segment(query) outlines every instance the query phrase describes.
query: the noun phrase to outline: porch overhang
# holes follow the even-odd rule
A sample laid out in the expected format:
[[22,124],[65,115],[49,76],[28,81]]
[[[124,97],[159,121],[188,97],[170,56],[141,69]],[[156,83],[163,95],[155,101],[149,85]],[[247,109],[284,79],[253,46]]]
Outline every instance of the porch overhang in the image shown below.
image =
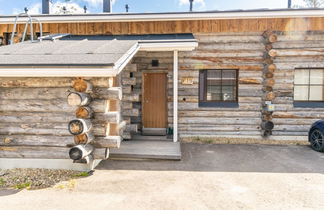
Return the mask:
[[0,47],[0,77],[109,77],[118,75],[135,55],[139,51],[193,51],[198,45],[192,34],[174,34],[172,35],[153,35],[131,36],[72,36],[56,41],[44,41],[35,43],[25,42],[8,46]]

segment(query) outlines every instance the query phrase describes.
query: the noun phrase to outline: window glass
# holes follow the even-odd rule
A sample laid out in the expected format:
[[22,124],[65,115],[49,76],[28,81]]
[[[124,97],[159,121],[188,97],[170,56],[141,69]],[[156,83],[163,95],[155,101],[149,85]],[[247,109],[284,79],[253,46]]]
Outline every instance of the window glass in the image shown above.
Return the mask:
[[323,86],[310,86],[309,100],[312,101],[323,101]]
[[310,84],[317,84],[322,85],[323,83],[323,70],[319,70],[314,69],[310,70]]
[[294,100],[297,101],[324,101],[324,97],[323,96],[324,92],[323,90],[324,86],[323,81],[324,83],[324,70],[322,69],[297,69],[295,70],[294,81]]
[[299,69],[295,71],[295,84],[308,84],[309,82],[309,70],[299,70]]
[[200,102],[237,102],[237,70],[201,70],[199,76],[199,98]]
[[294,100],[299,101],[301,101],[308,100],[308,96],[309,88],[308,86],[295,86],[294,95]]

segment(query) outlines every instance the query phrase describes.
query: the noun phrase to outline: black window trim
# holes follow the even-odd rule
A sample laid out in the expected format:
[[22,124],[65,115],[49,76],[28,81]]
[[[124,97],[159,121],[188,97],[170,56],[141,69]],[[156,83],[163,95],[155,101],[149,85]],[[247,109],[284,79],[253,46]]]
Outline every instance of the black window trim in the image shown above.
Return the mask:
[[[199,84],[198,91],[199,107],[222,107],[235,108],[239,107],[238,98],[239,78],[239,69],[202,69],[200,70],[199,71]],[[207,71],[212,71],[215,70],[221,71],[221,83],[222,81],[222,75],[223,71],[230,70],[234,70],[236,73],[236,79],[235,77],[236,82],[235,86],[232,87],[236,87],[236,96],[235,100],[227,101],[220,101],[222,100],[216,101],[208,101],[206,100],[207,90]],[[203,91],[201,91],[200,76],[202,73],[204,77],[203,80]],[[201,94],[203,94],[203,99],[205,100],[201,100]]]

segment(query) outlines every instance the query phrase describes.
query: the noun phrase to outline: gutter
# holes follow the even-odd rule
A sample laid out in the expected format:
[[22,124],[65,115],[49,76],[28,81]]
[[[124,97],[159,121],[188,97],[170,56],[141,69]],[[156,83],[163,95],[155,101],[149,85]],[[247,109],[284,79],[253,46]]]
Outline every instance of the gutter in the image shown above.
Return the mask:
[[[249,19],[272,18],[294,18],[317,17],[324,17],[324,9],[292,9],[290,10],[272,10],[232,11],[203,12],[169,13],[139,13],[127,14],[123,13],[109,14],[100,14],[66,15],[37,15],[33,16],[40,20],[43,23],[58,23],[91,22],[128,22],[151,21],[162,21],[197,20],[206,20],[229,19]],[[15,16],[4,16],[0,18],[0,24],[13,24]],[[25,23],[27,19],[25,18],[20,18],[18,23]]]

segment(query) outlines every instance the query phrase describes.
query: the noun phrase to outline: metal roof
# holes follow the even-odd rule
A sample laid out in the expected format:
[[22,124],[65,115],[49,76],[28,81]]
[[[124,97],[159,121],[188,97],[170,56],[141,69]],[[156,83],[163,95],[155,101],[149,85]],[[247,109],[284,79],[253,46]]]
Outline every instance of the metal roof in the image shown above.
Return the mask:
[[[32,15],[37,18],[44,23],[57,22],[102,22],[106,21],[113,22],[121,22],[144,21],[152,21],[175,20],[191,20],[214,19],[231,19],[254,18],[283,18],[306,17],[324,17],[324,8],[302,8],[298,9],[264,9],[242,10],[214,11],[185,12],[176,12],[154,13],[110,13],[88,14],[66,14],[62,15],[48,14]],[[8,24],[13,23],[15,17],[16,16],[12,15],[7,16],[0,16],[0,24]],[[22,17],[19,22],[25,22],[26,20]]]
[[174,43],[179,42],[183,43],[190,42],[196,42],[192,34],[167,34],[165,35],[152,35],[118,36],[68,36],[56,41],[47,41],[49,40],[33,43],[28,41],[12,45],[0,47],[0,66],[83,66],[115,66],[124,57],[131,53],[144,43]]

